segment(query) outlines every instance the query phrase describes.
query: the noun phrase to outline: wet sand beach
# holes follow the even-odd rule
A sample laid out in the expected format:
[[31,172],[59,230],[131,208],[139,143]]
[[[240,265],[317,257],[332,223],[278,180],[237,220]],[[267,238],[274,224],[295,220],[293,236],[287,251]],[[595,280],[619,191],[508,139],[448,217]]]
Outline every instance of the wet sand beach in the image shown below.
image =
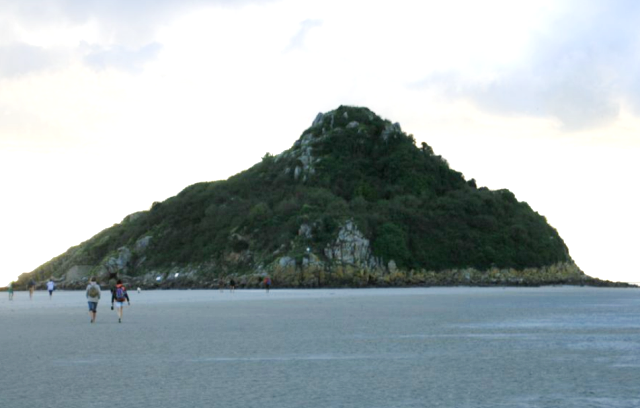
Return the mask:
[[17,292],[11,303],[6,293],[0,293],[0,407],[109,407],[119,404],[140,407],[473,407],[640,407],[640,290],[566,287],[541,288],[452,288],[304,290],[237,290],[234,294],[212,290],[130,292],[131,307],[125,307],[122,325],[109,307],[109,292],[103,291],[96,324],[90,324],[84,291],[56,291],[52,300],[44,290],[36,292],[31,302],[27,292]]

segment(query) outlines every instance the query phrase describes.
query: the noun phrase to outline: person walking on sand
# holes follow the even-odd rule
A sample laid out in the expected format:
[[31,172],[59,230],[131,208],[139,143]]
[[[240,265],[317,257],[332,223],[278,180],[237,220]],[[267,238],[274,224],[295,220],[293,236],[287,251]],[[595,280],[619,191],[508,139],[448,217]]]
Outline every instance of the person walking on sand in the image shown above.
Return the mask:
[[224,278],[222,277],[220,277],[218,281],[219,291],[222,293],[224,290]]
[[115,302],[115,306],[118,316],[118,322],[122,324],[123,308],[125,300],[129,306],[130,304],[129,297],[125,287],[120,279],[119,279],[114,290],[112,292],[112,297],[111,301],[112,305],[112,310]]
[[90,282],[86,289],[86,296],[88,303],[90,319],[91,324],[95,323],[96,316],[97,312],[97,306],[101,296],[101,290],[100,286],[96,282],[96,278],[91,276]]
[[35,289],[36,283],[33,279],[30,279],[29,283],[28,284],[28,288],[30,299],[31,300],[32,300]]
[[51,279],[47,282],[47,289],[49,293],[50,297],[50,299],[52,298],[52,294],[55,289],[55,284],[53,280],[53,278],[49,278]]
[[269,291],[271,284],[271,280],[269,276],[266,276],[264,279],[264,283],[266,291],[266,293],[269,293]]
[[234,293],[235,291],[235,281],[233,277],[230,280],[229,285],[230,293]]
[[10,301],[13,300],[14,289],[13,286],[13,281],[9,283],[8,290],[9,299]]

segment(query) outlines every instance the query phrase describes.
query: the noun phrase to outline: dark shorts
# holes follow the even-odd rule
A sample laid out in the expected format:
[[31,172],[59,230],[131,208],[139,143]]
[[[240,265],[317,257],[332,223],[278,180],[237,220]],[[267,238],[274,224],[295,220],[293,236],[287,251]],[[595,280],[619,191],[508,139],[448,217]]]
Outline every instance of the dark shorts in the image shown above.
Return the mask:
[[54,290],[49,290],[49,294],[52,295],[53,291]]
[[97,302],[88,301],[88,303],[89,311],[93,312],[97,312]]

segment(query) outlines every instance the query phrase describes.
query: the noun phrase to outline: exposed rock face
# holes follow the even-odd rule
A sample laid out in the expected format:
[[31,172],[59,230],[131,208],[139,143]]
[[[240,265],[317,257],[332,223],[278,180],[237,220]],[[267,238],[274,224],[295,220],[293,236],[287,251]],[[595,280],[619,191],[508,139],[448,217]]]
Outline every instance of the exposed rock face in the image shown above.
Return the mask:
[[396,122],[392,125],[387,125],[383,131],[381,135],[382,139],[386,141],[395,134],[398,134],[402,132],[401,129],[400,124]]
[[325,256],[330,260],[339,263],[354,265],[373,268],[378,264],[372,254],[370,247],[370,242],[358,229],[354,222],[349,219],[340,230],[337,238],[333,244],[326,247],[324,251]]
[[281,257],[278,262],[279,267],[284,269],[289,268],[295,268],[296,264],[296,260],[290,257],[286,256],[285,257]]
[[152,236],[144,236],[136,241],[135,248],[136,252],[144,252],[148,246],[152,238]]
[[314,267],[322,267],[325,265],[324,264],[318,257],[313,254],[308,254],[308,256],[305,256],[302,260],[302,264],[303,268]]
[[113,257],[109,258],[105,265],[108,270],[113,270],[122,271],[126,273],[130,264],[131,259],[132,255],[131,251],[125,246],[118,248],[118,253],[117,257]]
[[140,212],[133,213],[125,217],[122,222],[124,223],[127,222],[132,222],[144,215],[144,211],[138,211]]
[[[277,162],[278,161],[284,158],[294,158],[299,163],[293,169],[293,175],[295,180],[299,180],[306,181],[308,176],[315,174],[315,165],[320,159],[313,157],[313,149],[311,145],[316,137],[311,131],[302,135],[300,139],[295,142],[291,150],[284,152],[276,157]],[[292,169],[288,167],[285,170],[285,174],[291,174]]]
[[316,126],[322,123],[324,118],[324,114],[322,113],[318,113],[316,117],[312,123],[312,126]]
[[307,175],[311,175],[315,173],[315,169],[314,166],[315,160],[312,154],[312,150],[311,144],[313,140],[314,135],[311,133],[306,133],[300,140],[300,145],[296,155],[302,166],[299,172],[297,166],[296,171],[297,175],[296,180],[302,172],[305,180]]
[[312,228],[310,225],[306,224],[302,224],[299,229],[298,234],[298,235],[308,239],[311,239],[312,237]]
[[[522,270],[492,268],[488,270],[480,271],[471,268],[448,270],[438,272],[422,270],[402,270],[397,268],[390,272],[383,268],[370,269],[349,265],[338,266],[330,271],[313,253],[304,257],[300,265],[291,257],[280,257],[276,263],[276,268],[255,271],[240,275],[236,274],[225,274],[213,266],[194,265],[149,271],[144,275],[135,277],[122,274],[120,276],[128,286],[147,289],[162,288],[217,288],[219,279],[227,280],[234,276],[237,288],[256,288],[261,287],[264,276],[268,274],[272,279],[274,288],[293,288],[363,286],[378,287],[403,286],[443,286],[458,285],[481,286],[532,286],[558,284],[629,287],[627,283],[617,283],[597,280],[586,275],[573,263],[561,263],[541,268],[530,268]],[[66,280],[58,284],[59,289],[71,289],[84,290],[92,266],[76,265],[68,271]],[[101,286],[107,284],[107,277],[99,277]],[[212,268],[219,272],[215,276],[210,274]],[[45,280],[39,283],[44,287]]]
[[68,282],[79,281],[87,277],[89,273],[93,266],[87,265],[75,265],[68,270],[65,275],[65,281]]

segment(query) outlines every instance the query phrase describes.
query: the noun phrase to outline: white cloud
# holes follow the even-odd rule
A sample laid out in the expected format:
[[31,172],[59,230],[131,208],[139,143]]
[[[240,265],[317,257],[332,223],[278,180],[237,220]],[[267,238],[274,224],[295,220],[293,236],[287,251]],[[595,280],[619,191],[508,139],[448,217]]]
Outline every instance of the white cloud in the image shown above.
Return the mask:
[[107,48],[95,45],[82,44],[81,48],[85,50],[84,62],[89,66],[98,69],[114,68],[133,73],[137,73],[141,72],[145,64],[155,59],[163,47],[158,42],[153,42],[133,50],[120,46],[115,46]]
[[553,117],[559,120],[564,130],[572,131],[609,125],[619,118],[621,106],[625,103],[636,110],[640,108],[640,88],[636,73],[640,67],[640,31],[637,23],[640,19],[640,3],[628,1],[609,2],[593,1],[583,1],[574,3],[544,27],[539,27],[524,45],[526,52],[519,60],[505,66],[495,65],[484,72],[478,72],[477,66],[451,69],[428,74],[417,86],[437,90],[451,97],[468,99],[484,110],[500,114],[522,114],[537,117]]
[[40,47],[22,43],[14,43],[0,46],[0,77],[9,78],[51,68],[62,65],[62,59],[64,59],[64,55],[51,50]]
[[300,24],[300,29],[291,39],[286,51],[292,51],[303,48],[305,44],[305,40],[310,31],[314,28],[322,26],[322,20],[307,19]]
[[26,74],[38,70],[57,68],[79,58],[94,68],[114,68],[132,72],[139,72],[142,64],[155,58],[162,47],[155,39],[159,30],[182,16],[195,10],[213,7],[233,10],[256,3],[269,3],[269,0],[147,0],[132,1],[120,0],[109,1],[89,0],[82,1],[62,0],[31,0],[27,2],[16,2],[1,0],[0,5],[0,76],[8,77]]

